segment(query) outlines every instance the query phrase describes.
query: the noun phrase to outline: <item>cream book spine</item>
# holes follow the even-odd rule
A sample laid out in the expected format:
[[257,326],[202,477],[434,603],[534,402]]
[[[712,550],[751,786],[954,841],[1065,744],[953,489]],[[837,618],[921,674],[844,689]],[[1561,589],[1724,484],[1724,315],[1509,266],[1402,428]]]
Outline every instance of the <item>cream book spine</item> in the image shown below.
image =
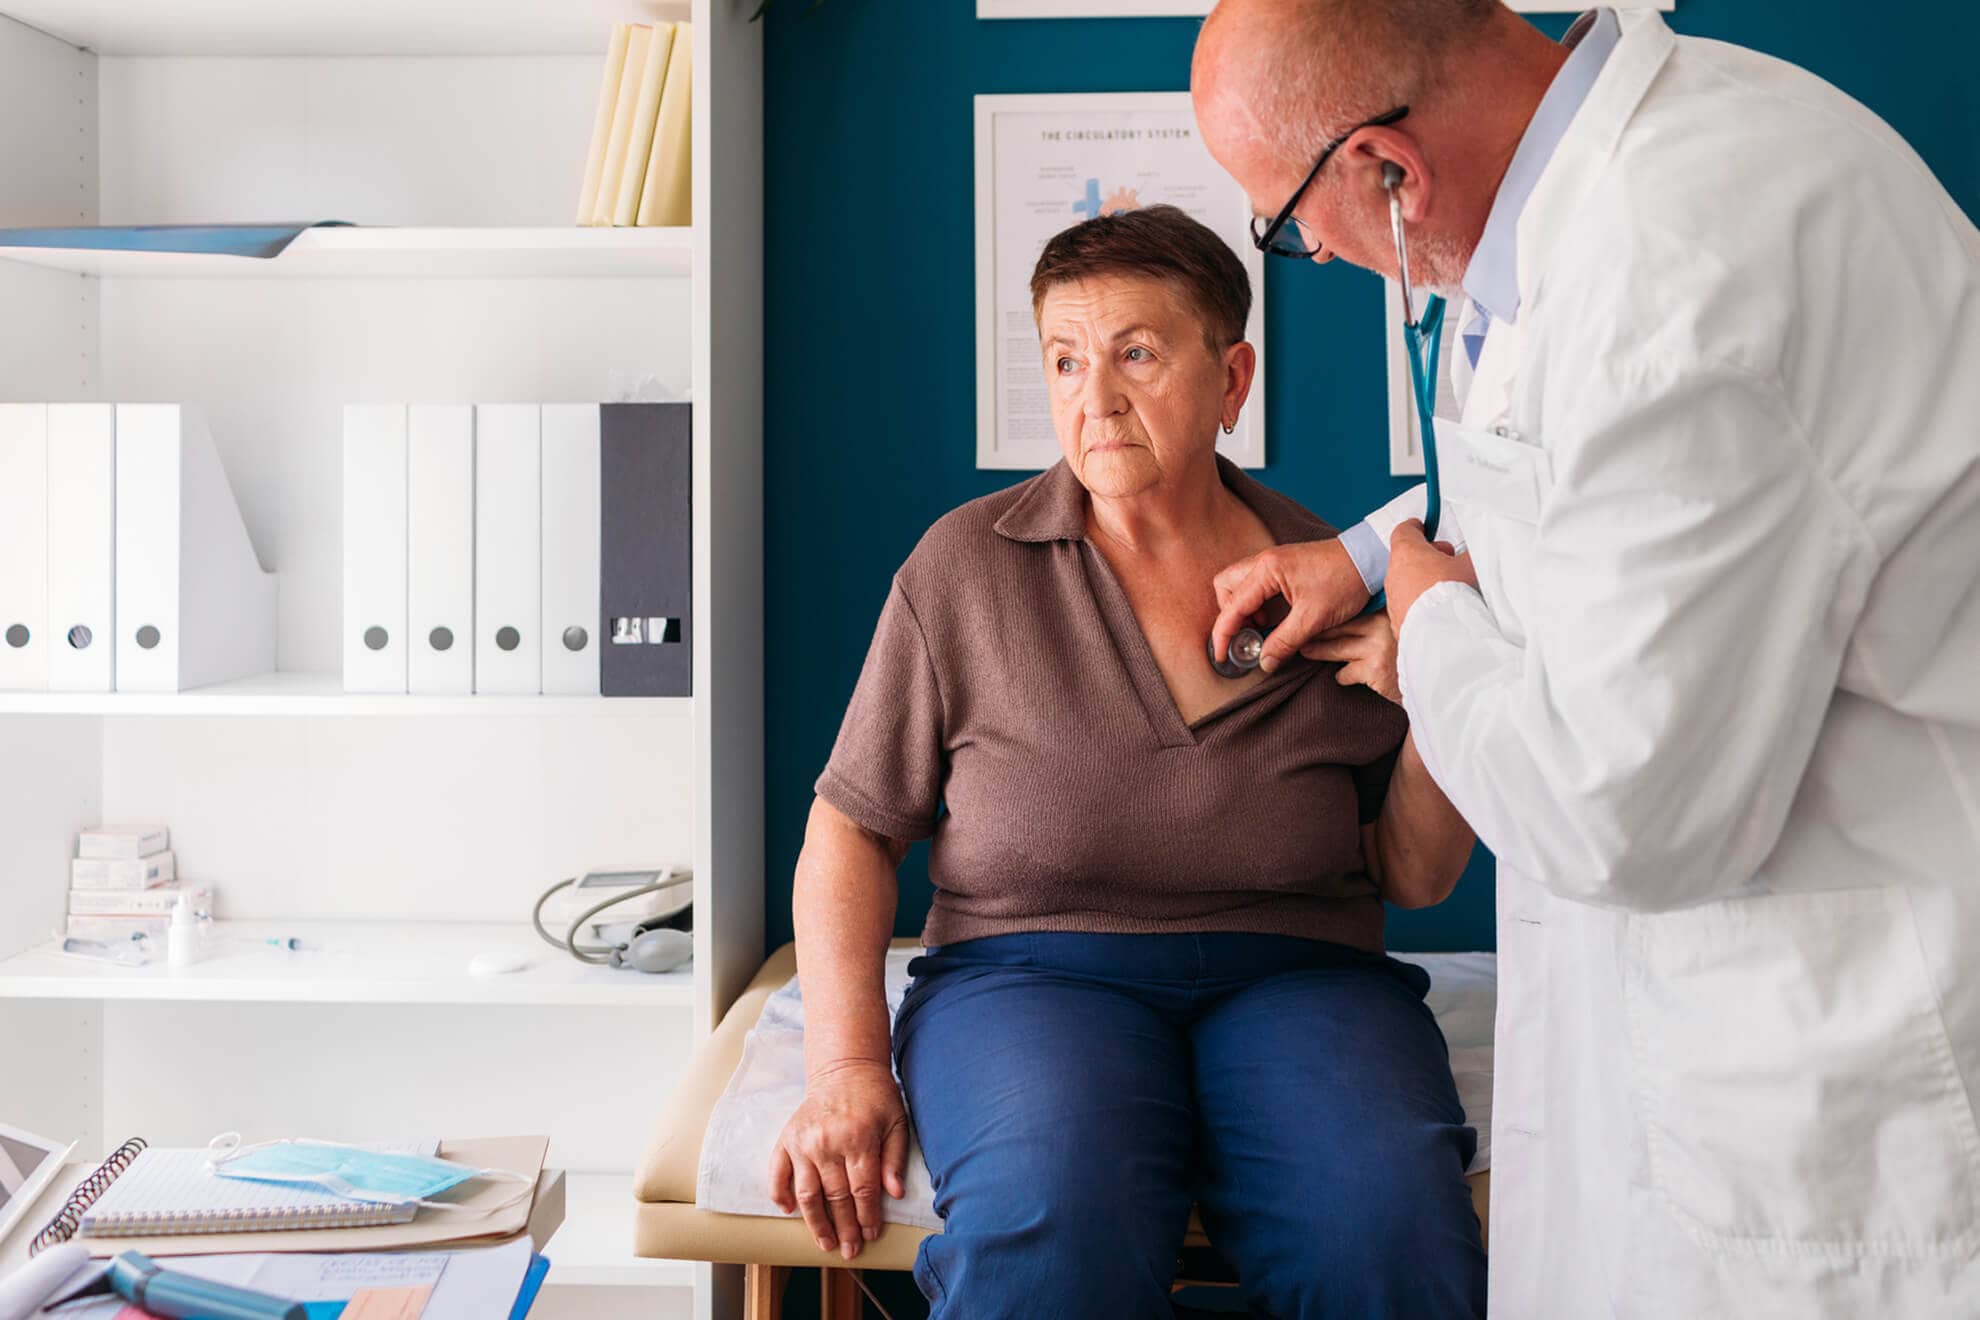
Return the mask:
[[692,133],[692,24],[682,21],[677,27],[635,221],[642,226],[686,226],[692,223],[691,137]]
[[591,220],[594,225],[610,225],[616,210],[618,189],[624,172],[626,155],[632,132],[647,49],[654,35],[651,27],[640,25],[634,27],[630,35],[615,106],[613,126],[604,160]]
[[576,218],[577,225],[591,225],[613,122],[632,24],[615,24],[606,57]]
[[655,24],[641,78],[632,131],[628,142],[613,220],[614,226],[630,226],[635,223],[664,85],[675,36],[674,24],[662,22]]

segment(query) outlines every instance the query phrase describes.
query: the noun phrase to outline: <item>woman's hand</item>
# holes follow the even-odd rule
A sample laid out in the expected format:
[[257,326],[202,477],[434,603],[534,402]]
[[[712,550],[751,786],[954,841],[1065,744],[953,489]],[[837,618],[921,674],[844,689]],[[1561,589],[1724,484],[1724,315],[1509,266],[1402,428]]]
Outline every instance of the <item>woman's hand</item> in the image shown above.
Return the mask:
[[834,1066],[808,1079],[804,1101],[783,1129],[771,1160],[770,1197],[786,1214],[799,1211],[823,1251],[838,1250],[849,1262],[882,1228],[882,1191],[898,1199],[905,1195],[904,1181],[909,1144],[907,1115],[898,1085],[888,1064],[862,1060]]
[[1397,673],[1397,641],[1388,615],[1380,611],[1348,621],[1326,632],[1303,648],[1301,653],[1310,659],[1342,662],[1343,666],[1336,676],[1341,685],[1365,684],[1391,701],[1400,704],[1401,698]]

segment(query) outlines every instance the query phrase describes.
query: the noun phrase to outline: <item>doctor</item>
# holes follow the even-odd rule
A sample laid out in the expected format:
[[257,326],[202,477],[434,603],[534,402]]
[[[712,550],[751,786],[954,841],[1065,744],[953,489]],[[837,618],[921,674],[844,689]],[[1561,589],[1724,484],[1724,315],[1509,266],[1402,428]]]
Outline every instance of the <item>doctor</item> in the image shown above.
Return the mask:
[[1278,548],[1232,566],[1219,580],[1218,648],[1272,595],[1291,604],[1267,663],[1352,615],[1385,580],[1404,700],[1430,770],[1498,857],[1501,984],[1493,1142],[1491,1299],[1502,1317],[1952,1317],[1980,1313],[1980,237],[1914,153],[1877,117],[1805,71],[1733,46],[1675,37],[1654,13],[1596,11],[1557,46],[1493,0],[1224,0],[1200,35],[1192,86],[1204,142],[1247,191],[1271,247],[1397,273],[1384,164],[1395,167],[1414,283],[1462,291],[1452,352],[1463,415],[1441,428],[1448,536],[1461,530],[1466,556],[1425,544],[1405,498],[1337,541]]

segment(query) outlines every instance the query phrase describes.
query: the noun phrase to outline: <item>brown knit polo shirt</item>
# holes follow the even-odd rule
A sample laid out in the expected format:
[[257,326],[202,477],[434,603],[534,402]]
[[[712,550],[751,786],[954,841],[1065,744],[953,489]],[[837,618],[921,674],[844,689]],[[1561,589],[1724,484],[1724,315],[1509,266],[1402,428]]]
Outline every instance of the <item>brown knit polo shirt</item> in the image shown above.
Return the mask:
[[[1063,462],[1032,480],[965,505],[936,522],[896,576],[818,794],[862,827],[899,840],[933,837],[929,871],[937,889],[922,939],[931,946],[1026,930],[1143,933],[1251,931],[1324,939],[1372,951],[1382,948],[1382,906],[1364,869],[1358,825],[1376,815],[1407,723],[1400,709],[1364,687],[1341,688],[1334,665],[1297,660],[1191,725],[1183,722],[1126,596],[1105,559],[1086,539],[1086,491]],[[1325,538],[1332,528],[1220,459],[1221,478],[1281,543]]]

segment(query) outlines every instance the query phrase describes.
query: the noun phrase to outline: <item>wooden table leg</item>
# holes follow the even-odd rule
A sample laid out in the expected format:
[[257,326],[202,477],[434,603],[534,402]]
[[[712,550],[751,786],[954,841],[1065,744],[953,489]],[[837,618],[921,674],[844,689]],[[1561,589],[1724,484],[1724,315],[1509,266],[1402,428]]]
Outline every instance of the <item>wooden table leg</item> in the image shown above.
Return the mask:
[[744,1320],[781,1320],[783,1298],[789,1274],[787,1267],[750,1264],[745,1267],[744,1297],[745,1301]]
[[863,1295],[857,1282],[857,1272],[849,1269],[823,1269],[821,1273],[821,1301],[820,1320],[863,1320]]

